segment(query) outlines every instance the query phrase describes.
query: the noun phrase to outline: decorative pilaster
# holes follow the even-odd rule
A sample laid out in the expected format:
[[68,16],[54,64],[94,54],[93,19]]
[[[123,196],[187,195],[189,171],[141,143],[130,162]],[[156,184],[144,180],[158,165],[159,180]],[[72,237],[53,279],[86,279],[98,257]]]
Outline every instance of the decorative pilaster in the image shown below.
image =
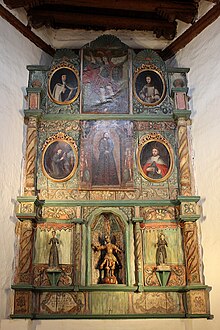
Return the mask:
[[81,250],[82,240],[82,226],[84,223],[83,219],[82,218],[81,206],[77,206],[76,211],[76,217],[73,221],[74,225],[75,223],[74,238],[74,244],[73,248],[74,254],[74,262],[73,260],[75,272],[74,284],[76,285],[80,285],[81,281],[81,270],[82,254]]
[[143,255],[142,246],[143,246],[141,229],[140,224],[141,223],[143,222],[143,218],[140,217],[140,212],[139,207],[136,206],[135,209],[135,218],[132,219],[132,221],[135,225],[134,231],[135,235],[135,250],[136,272],[137,276],[136,277],[137,279],[138,291],[143,291],[143,282],[144,284],[143,275]]
[[34,196],[36,193],[35,181],[36,182],[35,174],[37,150],[37,138],[38,120],[42,113],[40,109],[41,103],[41,99],[42,85],[41,81],[36,79],[32,81],[32,87],[26,88],[27,92],[28,110],[25,110],[25,119],[27,123],[26,151],[26,155],[25,160],[26,158],[25,177],[25,196]]
[[200,216],[200,211],[197,203],[199,200],[199,196],[179,196],[179,201],[181,202],[180,207],[180,221],[184,223],[183,230],[184,246],[186,266],[187,284],[197,284],[201,283],[200,264],[199,248],[197,231],[196,220],[198,220]]
[[34,243],[33,236],[34,224],[37,219],[41,217],[41,213],[42,205],[38,200],[36,196],[31,196],[29,197],[18,197],[18,202],[19,202],[17,215],[18,219],[22,221],[21,226],[20,243],[18,265],[17,270],[17,274],[16,282],[21,283],[32,284],[32,267],[33,245],[33,241]]
[[32,282],[32,254],[33,232],[33,227],[32,222],[29,218],[29,220],[25,220],[22,222],[21,229],[20,244],[19,253],[18,274],[18,282],[20,283],[24,283],[31,284]]
[[30,117],[28,121],[27,130],[27,138],[26,159],[26,168],[25,175],[26,173],[25,186],[25,195],[31,196],[35,195],[35,189],[36,191],[35,184],[35,180],[36,182],[35,175],[36,162],[37,150],[37,118],[35,117]]
[[184,110],[179,112],[176,110],[176,116],[178,119],[178,138],[179,152],[180,188],[180,192],[181,196],[178,198],[181,203],[180,210],[180,221],[184,222],[183,229],[183,239],[185,255],[186,267],[187,283],[191,285],[201,283],[200,265],[199,246],[197,232],[197,227],[195,221],[200,218],[199,210],[197,204],[199,197],[197,196],[192,196],[191,178],[189,156],[188,144],[187,129],[187,123],[188,115],[184,116]]
[[178,120],[178,137],[179,153],[179,157],[180,183],[180,187],[181,195],[186,196],[190,196],[191,194],[191,183],[189,157],[188,145],[187,132],[187,122],[184,117],[183,119],[181,116]]

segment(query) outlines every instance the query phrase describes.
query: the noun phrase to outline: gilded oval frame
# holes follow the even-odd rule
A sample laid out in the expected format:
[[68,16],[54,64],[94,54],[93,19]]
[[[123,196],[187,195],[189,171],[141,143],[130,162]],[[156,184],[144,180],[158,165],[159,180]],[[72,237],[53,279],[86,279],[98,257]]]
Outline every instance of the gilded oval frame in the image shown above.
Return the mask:
[[69,180],[75,173],[78,166],[78,156],[77,147],[74,140],[70,137],[63,133],[59,133],[51,137],[46,140],[42,149],[41,165],[43,174],[49,179],[54,182],[64,182]]
[[[66,64],[61,64],[56,66],[51,70],[49,74],[48,85],[48,94],[50,99],[55,103],[61,105],[67,105],[72,103],[78,98],[80,91],[80,84],[79,75],[78,71],[73,65],[65,63]],[[66,76],[65,85],[63,88],[63,76]],[[61,94],[64,87],[65,93],[64,92],[62,96]],[[66,99],[61,100],[62,97]]]
[[[136,154],[137,156],[137,160],[138,170],[142,177],[151,182],[157,183],[166,181],[171,175],[174,167],[174,155],[173,150],[169,142],[161,135],[156,133],[148,134],[142,137],[138,146]],[[166,172],[163,176],[159,177],[162,174],[154,173],[150,176],[145,173],[144,169],[150,167],[148,164],[148,159],[151,159],[152,163],[151,162],[151,166],[153,162],[151,158],[153,149],[157,149],[159,153],[160,159],[161,164],[159,166],[163,168],[163,171],[166,171]],[[158,165],[153,165],[155,166],[154,171]],[[167,166],[167,171],[166,170]]]
[[[142,67],[136,70],[133,81],[133,92],[135,97],[139,102],[145,106],[156,106],[160,104],[164,99],[166,95],[166,85],[164,77],[160,71],[154,68],[156,67],[152,66],[147,66],[143,65]],[[150,87],[153,87],[158,91],[159,95],[159,99],[154,101],[155,102],[149,102],[149,96],[146,101],[143,96],[143,90],[146,85],[146,78],[150,76],[153,86]]]

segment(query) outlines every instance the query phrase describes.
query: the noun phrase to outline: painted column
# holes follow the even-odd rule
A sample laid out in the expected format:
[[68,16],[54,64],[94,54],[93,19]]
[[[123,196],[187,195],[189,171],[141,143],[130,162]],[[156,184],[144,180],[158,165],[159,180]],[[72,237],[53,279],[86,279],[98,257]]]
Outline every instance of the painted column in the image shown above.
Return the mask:
[[36,167],[37,147],[37,118],[35,117],[31,117],[28,119],[27,130],[27,137],[26,141],[27,145],[26,150],[26,161],[25,176],[26,174],[25,181],[25,195],[28,196],[34,196],[36,193],[36,180],[35,175]]
[[25,315],[26,318],[31,317],[33,312],[32,307],[33,294],[31,289],[32,285],[32,261],[33,254],[32,256],[33,234],[33,227],[31,219],[25,219],[21,224],[20,243],[18,265],[17,265],[15,281],[17,283],[11,288],[15,289],[14,308],[14,315]]
[[135,244],[135,255],[136,275],[136,280],[138,288],[138,291],[142,291],[143,289],[144,284],[143,275],[143,253],[142,248],[143,244],[142,239],[142,234],[140,224],[141,223],[143,222],[143,218],[140,217],[140,211],[138,206],[136,206],[135,209],[135,216],[132,220],[135,225],[134,231],[135,237],[135,241],[134,246]]
[[33,234],[33,230],[32,221],[29,219],[25,220],[21,223],[20,245],[19,253],[18,268],[17,273],[18,271],[18,282],[21,283],[26,283],[31,284],[32,280],[32,248]]
[[201,283],[200,264],[199,248],[197,232],[197,227],[195,221],[200,217],[197,213],[198,208],[196,206],[197,201],[200,199],[192,195],[191,178],[189,156],[188,146],[187,129],[187,119],[182,116],[178,118],[178,135],[179,153],[180,191],[180,195],[179,199],[181,203],[181,214],[180,218],[183,223],[183,236],[185,256],[186,266],[187,284],[196,284]]

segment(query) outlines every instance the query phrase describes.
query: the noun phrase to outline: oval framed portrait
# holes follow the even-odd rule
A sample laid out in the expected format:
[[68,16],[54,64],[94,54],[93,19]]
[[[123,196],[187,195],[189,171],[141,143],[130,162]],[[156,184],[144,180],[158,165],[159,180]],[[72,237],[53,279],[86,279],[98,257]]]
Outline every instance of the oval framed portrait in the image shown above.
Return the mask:
[[64,67],[59,67],[51,71],[50,76],[49,74],[48,89],[48,94],[51,100],[57,104],[65,105],[66,104],[70,104],[76,100],[79,94],[79,78],[78,71],[72,66],[70,67],[66,66],[62,66]]
[[78,163],[78,154],[74,145],[74,144],[66,140],[57,138],[48,143],[45,147],[42,154],[42,170],[44,175],[51,180],[57,182],[63,182],[69,180],[74,174],[76,170]]
[[134,79],[134,83],[133,88],[135,97],[136,97],[139,102],[146,106],[155,106],[161,103],[165,96],[166,92],[166,86],[164,78],[160,72],[156,70],[152,69],[148,69],[144,68],[145,69],[140,70],[135,74]]
[[138,168],[141,175],[146,179],[152,182],[162,182],[167,180],[170,176],[173,170],[174,158],[172,149],[168,142],[164,139],[156,138],[147,139],[140,144],[137,151],[137,156]]

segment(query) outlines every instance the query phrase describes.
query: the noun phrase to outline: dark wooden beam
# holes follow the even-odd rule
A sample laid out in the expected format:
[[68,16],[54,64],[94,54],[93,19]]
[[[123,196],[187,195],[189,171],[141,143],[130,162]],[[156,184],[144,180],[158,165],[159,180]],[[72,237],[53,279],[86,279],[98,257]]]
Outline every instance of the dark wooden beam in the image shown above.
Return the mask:
[[75,0],[77,1],[69,0],[4,0],[4,2],[8,7],[12,9],[20,7],[24,7],[31,8],[40,6],[45,5],[58,5],[76,7],[98,8],[111,9],[122,10],[141,11],[150,12],[154,12],[158,9],[174,9],[177,11],[192,11],[198,7],[198,1],[196,0],[181,1],[169,0],[160,1],[160,0],[124,0],[88,0]]
[[55,51],[51,46],[47,44],[39,37],[32,32],[30,28],[26,26],[12,14],[6,9],[1,5],[0,6],[0,16],[4,19],[14,27],[21,33],[38,47],[44,51],[45,52],[54,57]]
[[152,15],[150,19],[149,17],[144,18],[137,15],[134,17],[122,17],[124,16],[117,17],[113,15],[98,15],[94,13],[83,13],[71,11],[66,11],[57,10],[53,11],[49,8],[48,9],[42,8],[34,9],[34,8],[28,11],[28,16],[31,24],[34,28],[38,28],[44,25],[48,24],[55,28],[69,28],[73,29],[80,28],[88,30],[94,29],[95,30],[121,29],[132,30],[153,31],[158,37],[163,36],[171,41],[175,37],[176,31],[176,22],[170,22],[167,20],[156,17],[156,15]]
[[162,51],[160,52],[160,56],[165,60],[166,60],[174,56],[177,52],[183,48],[190,42],[198,35],[207,27],[215,21],[220,15],[220,4],[217,4],[203,16],[195,23],[181,35],[167,47]]

